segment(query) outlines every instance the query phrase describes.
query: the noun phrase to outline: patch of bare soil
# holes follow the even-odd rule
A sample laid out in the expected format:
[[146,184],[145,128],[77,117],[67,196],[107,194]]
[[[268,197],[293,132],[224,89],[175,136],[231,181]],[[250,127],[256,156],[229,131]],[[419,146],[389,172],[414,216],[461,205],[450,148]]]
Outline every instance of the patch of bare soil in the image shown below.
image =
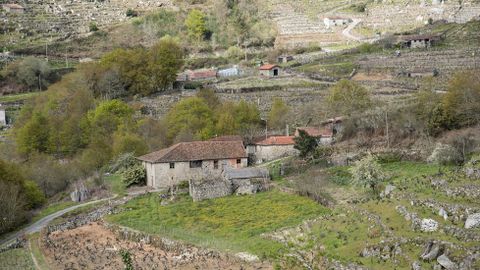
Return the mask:
[[89,224],[72,230],[55,232],[43,238],[42,245],[42,249],[47,260],[52,269],[122,269],[125,267],[120,255],[120,250],[127,250],[131,255],[133,263],[134,269],[253,269],[272,269],[271,265],[259,262],[250,264],[227,255],[219,255],[212,252],[198,252],[201,250],[194,248],[182,253],[178,252],[166,251],[148,244],[122,240],[99,223],[91,223]]

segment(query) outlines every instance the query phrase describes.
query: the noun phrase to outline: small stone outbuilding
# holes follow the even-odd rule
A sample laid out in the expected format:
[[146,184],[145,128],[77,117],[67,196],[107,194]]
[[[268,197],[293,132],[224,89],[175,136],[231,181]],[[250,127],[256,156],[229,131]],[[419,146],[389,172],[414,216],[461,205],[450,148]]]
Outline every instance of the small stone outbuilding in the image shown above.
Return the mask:
[[202,200],[223,197],[233,194],[242,195],[246,195],[268,190],[270,186],[270,180],[269,171],[264,168],[232,168],[227,166],[223,172],[222,177],[199,180],[189,180],[189,193],[194,201],[200,201]]
[[276,77],[280,76],[280,68],[278,65],[270,64],[267,64],[260,66],[259,71],[261,76],[268,77]]
[[436,35],[411,35],[407,36],[402,36],[401,41],[401,43],[402,47],[407,48],[429,48],[441,41],[441,37]]
[[305,131],[309,136],[314,137],[317,141],[318,145],[319,144],[327,145],[332,143],[333,141],[333,131],[330,126],[325,126],[321,128],[313,127],[300,127],[296,129],[295,133],[295,137],[297,137],[300,135],[300,131]]
[[269,161],[288,156],[297,155],[299,151],[294,148],[295,143],[294,140],[294,136],[280,136],[274,135],[260,140],[247,145],[247,152],[250,157],[254,159],[254,163],[258,164]]

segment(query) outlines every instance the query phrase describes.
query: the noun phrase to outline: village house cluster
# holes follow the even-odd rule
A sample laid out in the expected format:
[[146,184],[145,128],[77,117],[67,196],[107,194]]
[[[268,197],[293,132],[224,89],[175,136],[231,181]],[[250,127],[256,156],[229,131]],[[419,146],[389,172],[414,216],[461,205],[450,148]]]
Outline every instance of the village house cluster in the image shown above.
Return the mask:
[[220,197],[232,194],[251,194],[267,189],[269,184],[269,177],[268,170],[257,165],[284,157],[297,155],[299,151],[294,148],[295,144],[294,138],[299,135],[301,129],[309,135],[316,138],[320,144],[333,144],[335,134],[339,131],[342,118],[335,118],[323,122],[320,128],[314,127],[298,127],[294,136],[282,135],[267,135],[254,139],[246,144],[241,136],[225,136],[217,137],[207,141],[180,142],[167,148],[138,157],[146,171],[147,185],[154,188],[171,188],[188,183],[190,195],[196,200]]

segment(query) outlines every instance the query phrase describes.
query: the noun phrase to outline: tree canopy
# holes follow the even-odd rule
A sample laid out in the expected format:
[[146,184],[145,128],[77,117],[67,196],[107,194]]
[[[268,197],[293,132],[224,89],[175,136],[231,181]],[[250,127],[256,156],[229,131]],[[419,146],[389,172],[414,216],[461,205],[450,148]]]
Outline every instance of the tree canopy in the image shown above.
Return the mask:
[[360,113],[364,111],[370,107],[372,102],[370,96],[369,92],[363,87],[352,81],[346,80],[341,80],[331,88],[329,93],[326,99],[327,105],[329,112],[333,116],[338,116],[343,115],[348,116],[356,113]]

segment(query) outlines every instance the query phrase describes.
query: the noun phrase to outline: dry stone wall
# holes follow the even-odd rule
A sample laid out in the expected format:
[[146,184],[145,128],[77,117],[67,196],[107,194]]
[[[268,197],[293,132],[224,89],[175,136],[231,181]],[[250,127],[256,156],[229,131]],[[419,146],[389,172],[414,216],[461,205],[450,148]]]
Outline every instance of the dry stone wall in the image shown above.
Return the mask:
[[223,179],[211,179],[213,180],[195,181],[189,181],[189,191],[190,195],[194,201],[199,201],[207,199],[211,199],[215,198],[224,197],[232,194],[232,185],[230,182]]
[[24,36],[36,35],[46,37],[52,40],[69,38],[69,37],[88,32],[90,23],[95,23],[99,27],[115,24],[127,20],[126,11],[130,8],[138,10],[150,10],[154,8],[167,7],[173,7],[173,4],[168,0],[145,0],[141,1],[121,0],[90,1],[86,0],[32,0],[30,1],[16,1],[20,4],[25,7],[25,12],[21,14],[0,13],[0,20],[15,26],[15,31],[20,33]]
[[[257,104],[262,115],[263,116],[267,115],[271,108],[274,98],[281,98],[285,103],[291,107],[293,114],[299,118],[304,107],[309,104],[316,106],[321,106],[325,95],[327,94],[327,85],[323,88],[301,88],[275,89],[271,89],[268,91],[255,91],[246,93],[240,92],[241,93],[236,92],[230,93],[226,92],[216,93],[222,101],[229,101],[238,102],[242,100]],[[184,93],[178,92],[176,93],[166,94],[143,98],[140,101],[144,104],[145,108],[143,109],[144,113],[157,118],[160,118],[165,115],[172,106],[181,99],[192,95]]]

